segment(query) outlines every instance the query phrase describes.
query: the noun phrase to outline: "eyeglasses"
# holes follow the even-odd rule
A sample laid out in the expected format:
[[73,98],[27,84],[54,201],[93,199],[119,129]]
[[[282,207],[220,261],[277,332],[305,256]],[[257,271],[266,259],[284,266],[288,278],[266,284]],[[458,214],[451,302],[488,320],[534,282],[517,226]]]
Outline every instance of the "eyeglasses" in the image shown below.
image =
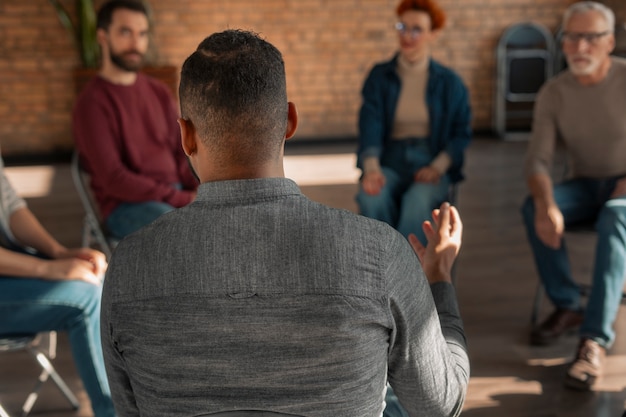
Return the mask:
[[409,27],[405,24],[402,22],[398,22],[395,24],[395,28],[399,34],[403,36],[408,34],[409,35],[411,39],[416,39],[420,37],[424,32],[424,29],[418,26]]
[[594,45],[598,44],[601,38],[612,32],[608,31],[605,31],[603,32],[563,32],[562,37],[563,42],[571,44],[577,43],[583,40],[589,44]]

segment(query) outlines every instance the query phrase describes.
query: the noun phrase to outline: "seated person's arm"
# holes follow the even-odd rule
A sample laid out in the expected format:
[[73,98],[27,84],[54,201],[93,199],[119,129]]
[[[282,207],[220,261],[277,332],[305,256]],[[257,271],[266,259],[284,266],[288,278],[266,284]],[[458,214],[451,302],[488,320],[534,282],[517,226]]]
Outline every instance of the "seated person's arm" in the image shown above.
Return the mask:
[[25,206],[12,213],[9,222],[10,228],[18,243],[26,247],[30,247],[52,259],[43,259],[39,257],[23,253],[16,252],[0,247],[0,275],[59,280],[81,280],[94,283],[99,283],[100,279],[106,268],[106,262],[103,254],[97,251],[86,248],[74,249],[67,249],[52,237],[43,227],[30,210]]
[[550,176],[543,173],[536,173],[529,176],[527,179],[529,189],[534,202],[535,210],[535,228],[538,238],[546,245],[554,249],[559,249],[565,228],[562,212],[555,202],[553,192],[553,184]]
[[554,199],[553,190],[553,183],[551,173],[556,146],[558,131],[557,117],[555,113],[559,107],[559,103],[555,99],[549,88],[542,88],[538,95],[533,114],[533,126],[528,148],[524,163],[524,173],[530,194],[535,206],[535,229],[539,239],[546,245],[555,249],[560,247],[564,228],[563,216]]
[[[192,201],[196,193],[186,189],[181,190],[177,189],[170,184],[161,183],[148,175],[135,172],[129,168],[124,160],[123,154],[125,145],[110,122],[112,109],[107,108],[107,104],[100,102],[87,102],[76,107],[73,119],[73,130],[77,148],[85,161],[95,186],[105,189],[107,194],[121,201],[131,202],[162,201],[176,207],[182,207]],[[181,147],[179,136],[171,139],[177,147]]]
[[51,258],[55,258],[66,249],[48,233],[30,210],[25,206],[13,212],[9,221],[9,225],[14,236],[19,243],[23,246],[32,248],[42,254]]
[[445,148],[445,152],[450,159],[450,167],[459,167],[463,164],[464,153],[471,140],[472,132],[471,123],[472,117],[468,91],[460,78],[456,78],[454,83],[450,86],[451,90],[450,95],[451,104],[449,109],[450,115],[447,120],[451,123],[450,132]]
[[363,174],[361,180],[361,186],[366,193],[372,195],[378,195],[386,183],[386,179],[383,173],[377,156],[371,156],[363,159]]
[[463,165],[464,153],[471,139],[472,132],[471,127],[471,110],[468,92],[461,79],[456,76],[450,80],[448,95],[449,95],[448,114],[441,122],[450,125],[443,127],[445,131],[449,132],[447,137],[445,137],[445,147],[437,154],[429,165],[419,170],[415,174],[415,181],[437,183],[440,177],[446,173],[452,167],[460,168]]
[[[411,415],[458,415],[462,408],[468,384],[470,367],[465,337],[454,288],[451,283],[451,267],[460,246],[462,227],[457,211],[444,203],[440,211],[435,212],[434,224],[424,225],[429,244],[424,248],[414,236],[410,238],[414,250],[421,260],[427,280],[419,269],[417,280],[409,280],[408,285],[412,287],[412,291],[406,291],[407,279],[401,277],[412,272],[399,264],[395,266],[399,281],[404,281],[405,285],[398,286],[392,299],[396,329],[389,357],[389,381],[400,401]],[[407,252],[399,257],[409,256]],[[404,253],[405,248],[399,248]]]

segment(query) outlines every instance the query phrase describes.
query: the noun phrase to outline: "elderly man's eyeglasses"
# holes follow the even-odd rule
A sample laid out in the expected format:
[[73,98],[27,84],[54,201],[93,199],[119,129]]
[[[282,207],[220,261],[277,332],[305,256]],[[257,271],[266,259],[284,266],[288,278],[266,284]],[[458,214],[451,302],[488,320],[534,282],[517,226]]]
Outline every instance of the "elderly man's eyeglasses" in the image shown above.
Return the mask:
[[424,32],[424,31],[421,27],[417,26],[410,27],[402,22],[397,22],[394,27],[401,36],[409,35],[411,39],[416,39],[420,37]]
[[586,42],[591,45],[597,45],[601,38],[602,38],[612,32],[609,31],[604,31],[602,32],[563,32],[562,37],[563,42],[570,44],[576,44],[584,40]]

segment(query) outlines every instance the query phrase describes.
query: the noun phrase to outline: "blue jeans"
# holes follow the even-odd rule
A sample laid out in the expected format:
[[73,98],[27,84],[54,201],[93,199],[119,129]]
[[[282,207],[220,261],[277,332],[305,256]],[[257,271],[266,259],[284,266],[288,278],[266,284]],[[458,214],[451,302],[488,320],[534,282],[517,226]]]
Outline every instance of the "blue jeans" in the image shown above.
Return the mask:
[[[576,179],[554,186],[554,198],[563,215],[566,228],[577,223],[595,221],[597,236],[592,282],[592,290],[586,306],[585,317],[580,330],[580,337],[593,339],[606,348],[610,347],[615,338],[613,326],[620,303],[626,269],[626,196],[610,199],[610,195],[615,186],[616,178],[606,180],[586,179]],[[579,289],[572,276],[565,243],[558,249],[552,249],[543,244],[537,237],[534,224],[535,210],[533,200],[529,196],[523,205],[522,212],[529,240],[538,272],[549,298],[557,308],[576,310],[581,308],[581,303]]]
[[30,334],[49,331],[64,331],[68,333],[75,364],[91,403],[96,417],[114,417],[115,413],[105,372],[100,339],[100,307],[101,287],[81,281],[54,281],[26,278],[19,278],[0,276],[0,334]]
[[386,406],[383,412],[383,417],[409,417],[407,412],[400,403],[398,399],[390,385],[387,385],[387,390],[385,400]]
[[174,207],[166,203],[155,201],[150,201],[139,203],[122,203],[114,209],[105,221],[106,226],[110,234],[116,238],[121,239],[149,224],[162,215],[174,209]]
[[361,187],[356,197],[360,213],[365,216],[386,222],[405,236],[414,233],[423,244],[427,243],[422,228],[422,223],[432,218],[431,211],[448,199],[448,193],[450,181],[447,175],[443,175],[437,184],[416,182],[413,177],[417,170],[430,164],[432,158],[425,139],[417,140],[407,140],[389,141],[381,158],[382,171],[387,181],[378,195],[371,195],[364,192]]

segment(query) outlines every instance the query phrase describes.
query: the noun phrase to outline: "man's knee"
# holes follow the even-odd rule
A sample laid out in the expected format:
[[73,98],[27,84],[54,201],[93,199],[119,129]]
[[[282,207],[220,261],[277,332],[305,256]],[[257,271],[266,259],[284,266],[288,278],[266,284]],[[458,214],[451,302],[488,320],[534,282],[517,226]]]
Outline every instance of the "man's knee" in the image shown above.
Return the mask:
[[626,230],[626,199],[622,198],[618,199],[611,199],[603,206],[599,213],[596,226],[599,232],[612,230],[616,228],[621,228],[622,230]]
[[378,194],[369,194],[361,189],[358,193],[356,197],[357,202],[361,208],[374,208],[385,207],[390,203],[391,199],[387,191],[384,187]]

